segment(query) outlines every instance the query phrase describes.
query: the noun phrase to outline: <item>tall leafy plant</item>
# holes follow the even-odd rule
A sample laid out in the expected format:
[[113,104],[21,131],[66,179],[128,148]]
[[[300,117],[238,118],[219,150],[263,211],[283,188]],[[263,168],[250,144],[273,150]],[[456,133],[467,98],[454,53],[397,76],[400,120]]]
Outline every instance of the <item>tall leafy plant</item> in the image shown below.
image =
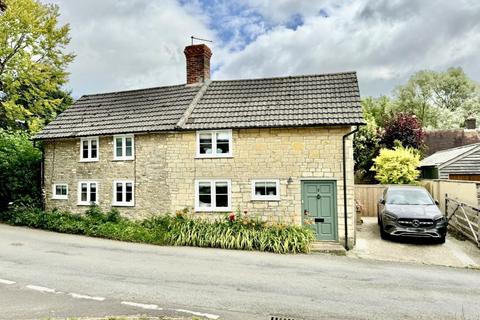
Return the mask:
[[394,147],[396,141],[400,141],[403,146],[418,149],[423,149],[424,145],[425,131],[422,126],[422,123],[415,115],[401,112],[396,114],[393,118],[386,122],[381,137],[381,144],[385,147],[390,149]]
[[380,155],[374,159],[374,165],[371,170],[376,173],[375,177],[381,184],[411,184],[415,182],[420,173],[417,169],[420,164],[420,156],[418,151],[410,147],[404,147],[398,144],[393,150],[389,149],[380,149]]

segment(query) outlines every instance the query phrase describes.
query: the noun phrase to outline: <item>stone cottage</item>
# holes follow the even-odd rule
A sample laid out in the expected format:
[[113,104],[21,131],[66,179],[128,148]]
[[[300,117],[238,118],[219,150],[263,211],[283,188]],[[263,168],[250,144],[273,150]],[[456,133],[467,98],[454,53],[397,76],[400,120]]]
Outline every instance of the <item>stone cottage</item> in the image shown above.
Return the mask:
[[355,72],[274,78],[216,81],[210,80],[210,50],[205,44],[186,46],[187,84],[83,96],[42,130],[34,139],[43,140],[44,152],[43,181],[46,209],[58,208],[82,214],[92,202],[106,210],[116,206],[125,217],[140,218],[189,208],[199,216],[214,216],[238,210],[272,222],[300,224],[307,222],[317,233],[318,240],[338,241],[353,246],[355,225],[352,133],[355,127],[363,123],[357,78]]

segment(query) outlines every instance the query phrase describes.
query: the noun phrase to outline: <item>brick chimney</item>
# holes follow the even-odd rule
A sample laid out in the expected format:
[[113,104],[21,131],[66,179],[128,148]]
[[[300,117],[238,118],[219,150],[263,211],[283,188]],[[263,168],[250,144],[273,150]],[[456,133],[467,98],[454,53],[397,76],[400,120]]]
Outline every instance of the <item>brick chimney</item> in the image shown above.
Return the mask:
[[191,45],[184,48],[184,53],[186,57],[187,85],[188,84],[202,83],[210,79],[210,58],[212,55],[210,48],[204,44],[199,44],[195,45]]
[[465,129],[471,129],[475,130],[476,128],[476,118],[472,118],[474,117],[470,118],[469,118],[465,120]]

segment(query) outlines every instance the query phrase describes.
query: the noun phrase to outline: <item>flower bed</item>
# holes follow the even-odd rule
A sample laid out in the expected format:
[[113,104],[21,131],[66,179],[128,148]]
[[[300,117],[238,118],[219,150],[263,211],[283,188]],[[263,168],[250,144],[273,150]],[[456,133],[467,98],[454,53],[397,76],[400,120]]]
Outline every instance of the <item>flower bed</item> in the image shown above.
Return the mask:
[[0,220],[13,225],[37,228],[59,232],[99,237],[117,240],[163,245],[209,247],[231,249],[267,251],[278,253],[308,253],[315,237],[312,231],[304,227],[278,224],[270,224],[243,216],[230,214],[223,219],[212,221],[195,218],[186,212],[179,212],[174,215],[161,215],[140,221],[134,221],[121,217],[116,209],[104,213],[96,207],[92,207],[82,216],[56,210],[47,212],[38,209],[24,208],[17,208],[0,214]]

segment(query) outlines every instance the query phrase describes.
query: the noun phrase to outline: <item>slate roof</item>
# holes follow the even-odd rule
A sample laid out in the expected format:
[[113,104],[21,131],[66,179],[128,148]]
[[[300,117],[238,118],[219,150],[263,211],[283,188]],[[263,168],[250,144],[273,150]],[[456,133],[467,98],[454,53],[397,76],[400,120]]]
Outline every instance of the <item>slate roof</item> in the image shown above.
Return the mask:
[[472,144],[460,147],[449,149],[437,152],[427,157],[420,162],[420,167],[433,166],[439,166],[452,160],[476,148],[480,148],[480,143]]
[[203,85],[181,85],[83,96],[36,135],[34,139],[48,139],[112,134],[178,130],[301,126],[328,125],[348,125],[363,124],[361,105],[356,72],[275,78],[242,80],[212,81]]

